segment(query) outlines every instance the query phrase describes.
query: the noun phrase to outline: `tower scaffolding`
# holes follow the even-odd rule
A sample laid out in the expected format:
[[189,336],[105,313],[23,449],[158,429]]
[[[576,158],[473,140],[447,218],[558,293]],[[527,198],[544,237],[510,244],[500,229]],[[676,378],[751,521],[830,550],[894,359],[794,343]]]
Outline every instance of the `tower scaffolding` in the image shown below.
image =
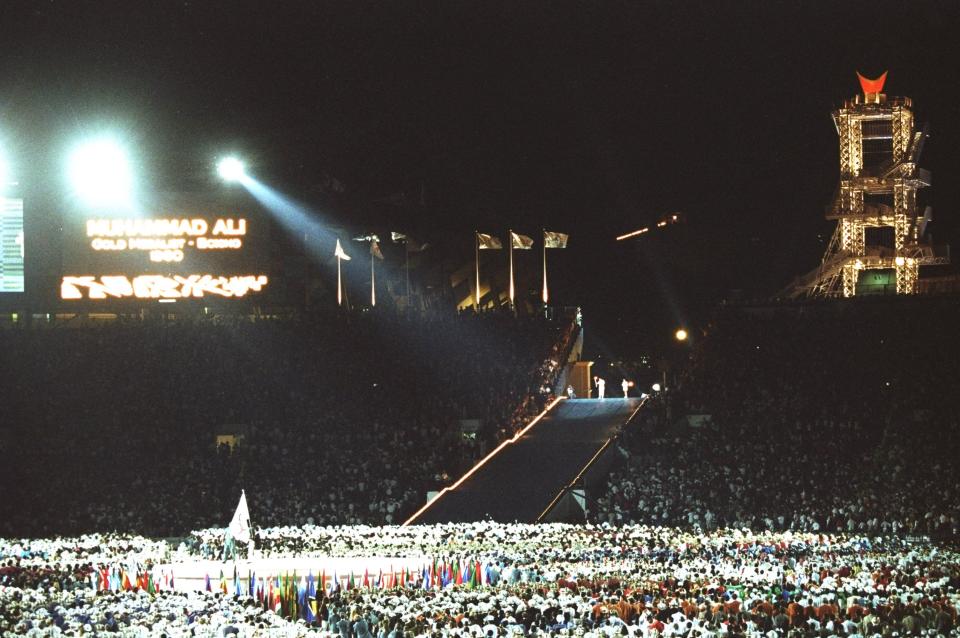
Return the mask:
[[838,136],[840,177],[836,193],[826,212],[826,219],[838,221],[833,237],[818,268],[793,282],[779,296],[790,298],[822,296],[831,297],[851,297],[856,295],[858,281],[868,270],[888,270],[895,273],[895,290],[898,295],[916,294],[919,266],[949,263],[949,255],[938,255],[933,246],[924,241],[923,231],[930,218],[930,207],[920,216],[917,207],[917,192],[931,183],[930,172],[916,165],[928,132],[915,128],[911,99],[903,97],[888,96],[882,92],[886,76],[885,72],[879,79],[870,80],[858,74],[863,93],[845,101],[844,105],[832,114]]

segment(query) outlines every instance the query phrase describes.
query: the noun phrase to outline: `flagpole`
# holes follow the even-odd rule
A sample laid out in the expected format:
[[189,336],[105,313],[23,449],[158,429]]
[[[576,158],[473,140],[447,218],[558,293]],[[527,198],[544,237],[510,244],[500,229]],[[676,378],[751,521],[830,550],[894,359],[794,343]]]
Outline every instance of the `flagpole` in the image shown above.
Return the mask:
[[375,307],[376,303],[375,288],[375,277],[374,256],[372,248],[373,244],[371,241],[371,256],[370,254],[371,262],[371,307]]
[[508,229],[509,253],[509,268],[510,280],[509,295],[511,307],[513,309],[515,295],[513,261],[513,231]]
[[409,309],[410,303],[410,289],[409,266],[409,238],[407,238],[404,243],[405,249],[405,277],[406,289],[407,305]]
[[342,306],[342,293],[341,270],[341,259],[339,255],[337,256],[338,272],[338,306]]
[[545,306],[548,302],[549,296],[548,294],[547,273],[546,250],[546,231],[542,229],[543,231],[543,284],[542,299]]
[[475,273],[476,277],[475,286],[475,310],[479,313],[480,299],[480,289],[479,266],[479,240],[478,231],[475,231]]

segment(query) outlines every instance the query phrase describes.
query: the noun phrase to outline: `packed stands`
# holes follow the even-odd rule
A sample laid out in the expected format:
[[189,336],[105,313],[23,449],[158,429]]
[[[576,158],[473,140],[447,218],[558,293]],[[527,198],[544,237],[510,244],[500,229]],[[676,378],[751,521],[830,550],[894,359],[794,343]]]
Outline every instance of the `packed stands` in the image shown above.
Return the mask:
[[[0,331],[0,347],[6,361],[0,370],[0,396],[4,397],[3,443],[7,448],[0,478],[8,488],[0,502],[0,535],[12,536],[116,530],[157,536],[179,534],[228,520],[241,487],[250,491],[253,518],[278,524],[395,523],[421,505],[428,490],[444,485],[494,443],[514,431],[542,406],[575,335],[573,319],[553,321],[505,314],[409,317],[381,313],[281,321],[268,320],[197,323],[128,322],[73,328],[68,325]],[[473,439],[460,435],[460,419],[480,419],[485,426]],[[237,434],[237,447],[214,446],[216,434]]]
[[954,461],[960,451],[957,398],[960,305],[955,298],[905,299],[900,298],[806,305],[722,308],[693,351],[685,375],[647,418],[646,427],[626,433],[621,448],[627,458],[611,477],[605,494],[596,495],[592,519],[614,523],[635,522],[712,528],[729,526],[755,529],[953,535],[960,529],[960,474]]

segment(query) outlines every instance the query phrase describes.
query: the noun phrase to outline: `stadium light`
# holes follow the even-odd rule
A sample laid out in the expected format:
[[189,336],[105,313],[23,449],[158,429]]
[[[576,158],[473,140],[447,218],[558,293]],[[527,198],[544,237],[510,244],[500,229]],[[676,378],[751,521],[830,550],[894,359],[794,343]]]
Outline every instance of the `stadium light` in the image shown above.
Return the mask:
[[101,206],[118,206],[130,204],[133,190],[133,177],[132,168],[126,150],[111,138],[102,138],[85,142],[77,146],[70,155],[68,163],[68,176],[74,192],[88,205]]
[[659,383],[654,383],[652,386],[652,390],[655,392],[660,392],[661,390],[661,384]]
[[675,339],[681,342],[686,341],[688,337],[688,334],[686,330],[682,328],[678,328],[675,333]]
[[218,173],[223,180],[229,182],[235,182],[239,181],[245,177],[245,167],[242,161],[233,156],[229,156],[220,160],[217,166]]

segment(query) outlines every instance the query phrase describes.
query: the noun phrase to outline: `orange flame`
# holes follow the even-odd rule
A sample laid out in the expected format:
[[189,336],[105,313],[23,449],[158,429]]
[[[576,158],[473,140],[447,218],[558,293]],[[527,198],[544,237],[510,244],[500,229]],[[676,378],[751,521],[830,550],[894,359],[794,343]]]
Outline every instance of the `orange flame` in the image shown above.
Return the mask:
[[886,70],[882,75],[875,79],[870,79],[857,72],[857,75],[864,94],[877,94],[882,92],[887,74]]

